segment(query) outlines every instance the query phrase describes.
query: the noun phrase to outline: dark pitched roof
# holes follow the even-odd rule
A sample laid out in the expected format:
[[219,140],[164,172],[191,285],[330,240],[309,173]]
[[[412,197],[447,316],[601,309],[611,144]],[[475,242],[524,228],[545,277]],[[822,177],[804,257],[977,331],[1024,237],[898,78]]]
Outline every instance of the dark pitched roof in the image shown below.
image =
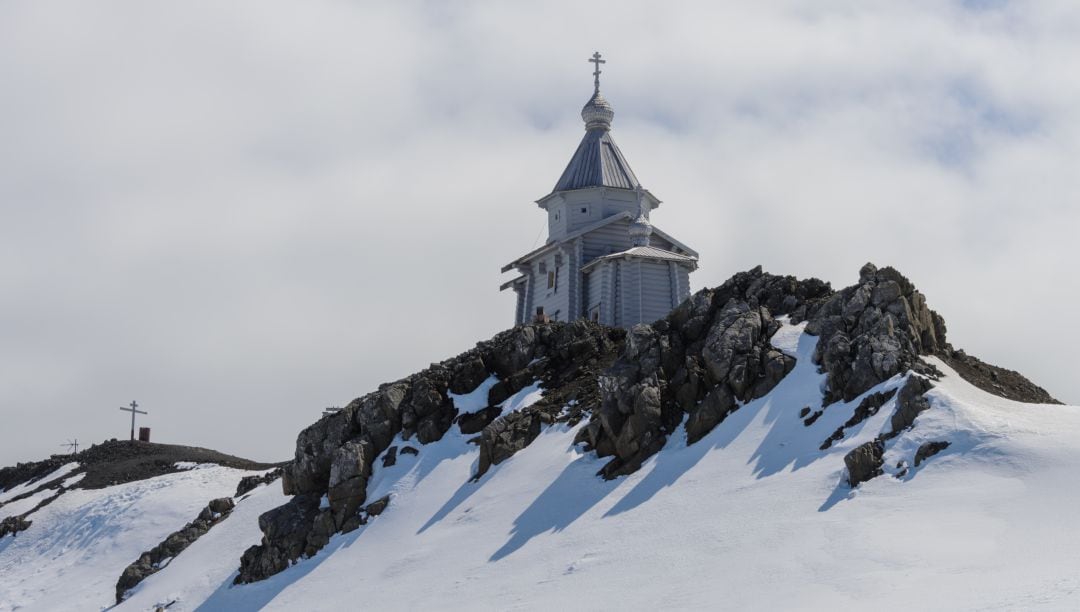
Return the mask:
[[640,184],[625,158],[606,129],[590,129],[586,133],[555,187],[554,192],[594,187],[610,187],[626,189],[633,189]]

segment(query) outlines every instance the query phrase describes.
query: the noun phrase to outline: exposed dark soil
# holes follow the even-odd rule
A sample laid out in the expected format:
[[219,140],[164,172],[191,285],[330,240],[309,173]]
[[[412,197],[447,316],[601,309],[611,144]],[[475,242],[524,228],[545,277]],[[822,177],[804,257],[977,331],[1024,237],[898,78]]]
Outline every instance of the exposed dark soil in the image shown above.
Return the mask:
[[85,472],[86,476],[77,484],[78,488],[93,489],[145,479],[179,471],[174,465],[178,462],[212,463],[228,467],[249,470],[261,470],[277,467],[282,464],[260,463],[203,448],[132,441],[111,440],[91,447],[74,455],[55,455],[43,461],[23,463],[10,467],[0,469],[0,488],[6,489],[17,484],[44,477],[67,462],[78,461],[82,466],[72,474]]
[[1017,372],[986,363],[973,356],[966,354],[962,349],[950,352],[946,351],[939,356],[966,381],[987,392],[1003,398],[1026,403],[1057,404],[1063,403],[1051,396],[1048,392]]

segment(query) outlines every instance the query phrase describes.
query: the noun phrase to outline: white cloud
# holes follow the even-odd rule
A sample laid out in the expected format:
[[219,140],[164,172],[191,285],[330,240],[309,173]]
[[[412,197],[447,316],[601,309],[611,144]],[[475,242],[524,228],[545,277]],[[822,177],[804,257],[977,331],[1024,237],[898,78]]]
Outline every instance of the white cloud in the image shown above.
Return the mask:
[[0,262],[0,402],[7,421],[1,464],[45,454],[66,437],[94,440],[125,434],[127,423],[115,408],[134,397],[150,410],[156,437],[268,459],[289,456],[295,434],[322,410],[471,346],[511,322],[512,299],[497,292],[500,265],[532,247],[545,220],[531,202],[550,190],[582,134],[577,112],[591,91],[589,53],[598,48],[608,57],[602,87],[616,109],[615,136],[644,184],[665,200],[654,221],[703,254],[695,286],[711,285],[760,262],[769,270],[850,284],[864,261],[895,265],[911,277],[950,324],[950,340],[987,360],[1020,370],[1066,401],[1080,402],[1071,353],[1080,340],[1068,314],[1080,291],[1068,265],[1078,260],[1080,87],[1072,72],[1080,54],[1080,13],[1071,2],[929,2],[703,3],[672,8],[654,3],[325,3],[6,3],[0,6]]

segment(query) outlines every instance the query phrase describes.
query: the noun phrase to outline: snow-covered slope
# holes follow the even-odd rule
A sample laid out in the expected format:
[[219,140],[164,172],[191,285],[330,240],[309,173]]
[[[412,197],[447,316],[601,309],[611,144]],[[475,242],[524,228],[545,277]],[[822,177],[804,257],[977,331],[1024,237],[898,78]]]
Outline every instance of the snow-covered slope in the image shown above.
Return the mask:
[[[124,568],[171,533],[191,521],[210,499],[233,495],[240,478],[253,472],[212,465],[200,465],[181,472],[95,490],[74,489],[64,492],[54,501],[31,515],[32,524],[29,529],[0,539],[0,610],[102,610],[114,604],[116,583]],[[254,499],[238,503],[236,512],[241,514],[258,503]],[[258,541],[257,525],[254,535],[244,542],[249,545]],[[198,585],[190,582],[187,589],[196,589]],[[272,489],[280,496],[280,486]],[[225,565],[235,565],[235,557]]]
[[[851,416],[860,400],[830,405],[815,423],[805,427],[799,410],[820,407],[823,381],[810,357],[817,339],[786,323],[771,343],[798,358],[796,366],[769,395],[742,406],[700,441],[688,447],[680,431],[636,473],[607,482],[595,476],[604,461],[572,445],[577,427],[549,426],[532,444],[472,483],[479,452],[454,426],[441,441],[421,447],[419,456],[400,454],[391,468],[376,461],[368,498],[391,494],[391,507],[356,531],[335,535],[324,550],[261,582],[232,586],[241,553],[260,538],[255,517],[285,500],[275,482],[239,503],[234,514],[140,586],[117,610],[145,610],[175,601],[168,610],[519,609],[812,609],[864,607],[931,610],[1080,608],[1080,530],[1074,521],[1080,494],[1072,485],[1080,458],[1080,407],[1015,403],[982,392],[930,357],[945,375],[930,393],[931,408],[888,446],[884,475],[851,489],[845,481],[844,454],[888,429],[896,398],[824,452],[819,444]],[[58,500],[32,529],[0,544],[4,609],[95,609],[108,603],[117,573],[139,552],[187,520],[208,498],[229,493],[236,476],[221,468],[207,468]],[[949,440],[952,446],[914,468],[912,455],[924,441]],[[905,379],[897,375],[867,393],[900,387]],[[909,467],[902,477],[893,477],[901,460]]]

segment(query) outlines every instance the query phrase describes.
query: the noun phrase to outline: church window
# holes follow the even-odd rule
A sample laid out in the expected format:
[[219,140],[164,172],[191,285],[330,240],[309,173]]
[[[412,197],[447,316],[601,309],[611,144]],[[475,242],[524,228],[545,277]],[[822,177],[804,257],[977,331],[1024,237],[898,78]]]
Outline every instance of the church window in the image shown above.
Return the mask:
[[580,209],[582,214],[587,214],[588,212],[588,208],[586,207],[581,207],[581,209]]
[[598,304],[592,309],[590,317],[593,322],[599,322],[600,314],[600,305]]
[[539,267],[539,271],[540,275],[547,274],[547,266],[546,262],[540,262]]
[[549,289],[556,289],[556,271],[553,270],[548,272],[548,285],[547,285]]

